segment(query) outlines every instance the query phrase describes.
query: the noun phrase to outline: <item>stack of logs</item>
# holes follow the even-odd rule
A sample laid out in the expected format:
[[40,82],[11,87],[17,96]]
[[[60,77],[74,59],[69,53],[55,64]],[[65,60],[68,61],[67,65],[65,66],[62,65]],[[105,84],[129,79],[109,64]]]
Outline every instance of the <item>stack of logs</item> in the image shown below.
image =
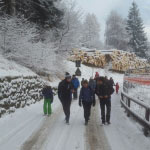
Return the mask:
[[150,64],[147,63],[147,61],[142,59],[138,57],[133,53],[131,53],[123,51],[117,50],[113,50],[113,51],[109,53],[105,53],[100,51],[87,52],[82,50],[79,50],[75,49],[71,55],[69,59],[71,61],[81,60],[82,63],[91,66],[103,68],[107,66],[107,65],[111,63],[111,68],[109,69],[119,72],[124,72],[128,70],[129,69],[136,69],[141,68],[150,67]]

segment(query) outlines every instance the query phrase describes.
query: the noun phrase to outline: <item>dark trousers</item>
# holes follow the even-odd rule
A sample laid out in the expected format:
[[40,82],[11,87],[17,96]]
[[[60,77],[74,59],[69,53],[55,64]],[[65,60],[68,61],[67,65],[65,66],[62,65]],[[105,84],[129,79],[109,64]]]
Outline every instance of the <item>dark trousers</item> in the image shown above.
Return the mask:
[[78,89],[74,89],[73,98],[73,99],[77,99],[78,95]]
[[[101,118],[103,123],[108,122],[110,122],[111,106],[111,98],[107,99],[102,99],[100,100],[101,114]],[[107,109],[106,111],[106,115],[105,112],[105,107]]]
[[89,119],[91,112],[91,107],[92,103],[86,102],[82,102],[84,111],[84,115],[85,121],[87,121],[88,123]]
[[61,102],[62,104],[64,113],[66,117],[66,121],[69,121],[70,117],[70,110],[71,104],[71,100],[62,100]]

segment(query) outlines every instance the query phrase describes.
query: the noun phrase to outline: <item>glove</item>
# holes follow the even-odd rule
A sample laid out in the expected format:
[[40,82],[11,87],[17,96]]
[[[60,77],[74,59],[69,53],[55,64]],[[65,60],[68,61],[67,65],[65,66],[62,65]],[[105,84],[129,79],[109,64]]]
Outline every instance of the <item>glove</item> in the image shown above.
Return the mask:
[[79,106],[82,107],[82,104],[80,100],[79,102]]

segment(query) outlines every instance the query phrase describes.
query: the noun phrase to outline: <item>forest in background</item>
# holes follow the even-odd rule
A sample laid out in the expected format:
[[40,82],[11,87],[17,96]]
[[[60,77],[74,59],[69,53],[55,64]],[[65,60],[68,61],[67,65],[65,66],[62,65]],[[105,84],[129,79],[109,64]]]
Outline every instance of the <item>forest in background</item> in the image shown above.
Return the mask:
[[148,51],[148,42],[146,36],[144,32],[144,25],[137,5],[133,2],[130,9],[128,18],[124,18],[118,14],[115,10],[112,10],[106,21],[105,37],[105,41],[103,44],[100,40],[101,34],[101,28],[100,23],[97,18],[95,14],[84,14],[82,10],[78,8],[78,6],[75,1],[65,0],[0,0],[0,52],[6,57],[10,59],[14,60],[23,65],[33,70],[39,74],[43,72],[47,73],[56,74],[60,73],[60,68],[62,71],[64,67],[63,61],[66,57],[69,52],[74,48],[79,48],[83,47],[91,49],[117,49],[134,52],[141,57],[146,58]]

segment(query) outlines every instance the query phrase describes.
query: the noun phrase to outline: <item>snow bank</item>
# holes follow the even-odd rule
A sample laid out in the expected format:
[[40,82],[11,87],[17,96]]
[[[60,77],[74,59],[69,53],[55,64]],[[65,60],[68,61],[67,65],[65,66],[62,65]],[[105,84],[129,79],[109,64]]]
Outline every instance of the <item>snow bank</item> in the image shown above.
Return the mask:
[[40,93],[41,89],[43,86],[44,82],[34,73],[30,70],[24,67],[19,65],[12,61],[10,61],[6,59],[1,55],[0,56],[0,118],[3,114],[8,113],[16,112],[14,111],[18,108],[21,108],[41,100]]
[[35,76],[35,73],[34,73],[30,70],[24,67],[19,65],[12,61],[9,61],[6,59],[0,54],[0,78],[2,78],[7,76],[9,76],[7,77],[12,76],[10,77],[15,76],[13,77],[18,76]]

